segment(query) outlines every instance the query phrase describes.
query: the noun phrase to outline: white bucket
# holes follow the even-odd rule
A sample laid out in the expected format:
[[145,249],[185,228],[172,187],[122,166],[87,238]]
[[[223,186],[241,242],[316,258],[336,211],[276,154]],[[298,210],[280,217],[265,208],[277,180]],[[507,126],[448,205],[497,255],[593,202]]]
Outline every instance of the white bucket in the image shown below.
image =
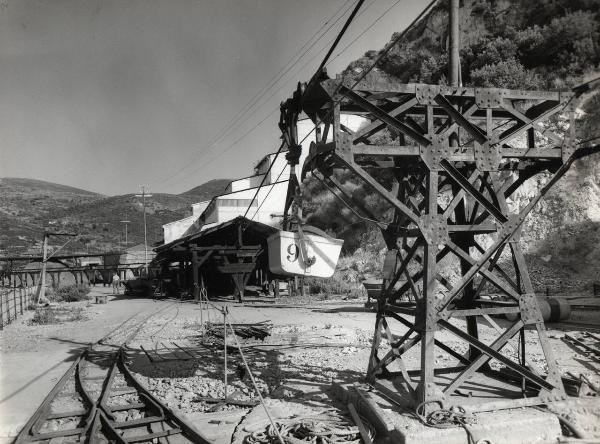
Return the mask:
[[269,267],[273,274],[288,276],[300,276],[328,278],[332,276],[335,270],[344,240],[323,237],[305,232],[303,236],[307,258],[303,258],[300,235],[296,232],[280,231],[267,238],[268,247]]

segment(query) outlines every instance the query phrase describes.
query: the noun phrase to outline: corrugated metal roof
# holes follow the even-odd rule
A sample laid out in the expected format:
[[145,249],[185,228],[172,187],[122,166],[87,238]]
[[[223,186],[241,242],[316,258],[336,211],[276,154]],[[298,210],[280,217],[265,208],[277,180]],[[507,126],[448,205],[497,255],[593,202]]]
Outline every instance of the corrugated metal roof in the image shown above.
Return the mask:
[[167,254],[176,247],[184,247],[190,244],[202,246],[219,245],[234,245],[237,239],[238,227],[242,226],[243,231],[244,243],[248,245],[264,243],[269,236],[278,231],[278,229],[262,223],[251,220],[242,216],[236,218],[199,232],[193,233],[156,248],[154,249],[159,256]]

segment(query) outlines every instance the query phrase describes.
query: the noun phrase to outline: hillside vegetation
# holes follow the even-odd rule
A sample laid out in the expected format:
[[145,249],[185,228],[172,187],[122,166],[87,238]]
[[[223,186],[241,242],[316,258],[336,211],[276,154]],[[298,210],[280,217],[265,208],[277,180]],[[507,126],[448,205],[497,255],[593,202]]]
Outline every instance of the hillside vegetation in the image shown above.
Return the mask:
[[[123,248],[125,239],[125,224],[121,221],[128,220],[128,246],[142,243],[144,239],[143,212],[142,200],[132,194],[108,197],[103,195],[63,185],[30,179],[10,178],[0,178],[0,249],[7,253],[21,254],[26,252],[37,253],[41,251],[43,230],[57,231],[81,234],[80,238],[70,243],[65,251],[102,251]],[[229,179],[218,179],[207,182],[179,195],[163,193],[153,193],[151,198],[146,198],[147,231],[148,243],[152,244],[162,240],[162,224],[191,215],[190,205],[198,201],[207,200],[224,191]],[[50,237],[50,245],[61,245],[66,239]]]
[[[600,74],[600,0],[545,0],[534,2],[526,0],[463,0],[461,4],[461,73],[463,85],[477,87],[495,87],[517,89],[567,90]],[[557,291],[591,287],[591,281],[600,279],[600,160],[597,156],[575,164],[571,170],[536,209],[527,221],[522,240],[535,284],[540,290],[548,286]],[[393,82],[447,84],[448,1],[441,1],[381,61],[368,75]],[[344,279],[359,280],[367,273],[377,274],[380,266],[361,272],[364,257],[380,257],[384,244],[377,228],[360,220],[318,183],[308,179],[306,186],[308,222],[345,239],[346,267],[352,273],[346,273]],[[600,136],[600,96],[594,90],[580,107],[576,129],[579,139],[584,140]],[[367,203],[372,212],[385,220],[391,217],[390,207],[368,188],[342,171],[338,178],[353,194],[356,199]],[[381,55],[381,50],[371,50],[348,66],[342,75],[356,80]],[[515,205],[519,205],[533,195],[548,178],[543,176],[526,187],[514,200]],[[380,142],[397,143],[397,135],[390,129]],[[385,173],[379,173],[385,183]]]

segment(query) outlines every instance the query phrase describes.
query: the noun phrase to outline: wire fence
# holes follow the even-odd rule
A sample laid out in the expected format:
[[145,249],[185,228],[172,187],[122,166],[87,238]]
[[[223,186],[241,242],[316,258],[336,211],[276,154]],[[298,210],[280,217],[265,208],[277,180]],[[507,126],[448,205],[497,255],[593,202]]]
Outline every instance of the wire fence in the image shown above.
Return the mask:
[[34,297],[37,287],[38,286],[32,286],[16,287],[17,286],[9,288],[0,288],[0,330],[3,330],[4,326],[5,326],[16,320],[18,316],[23,314],[29,304],[30,300]]

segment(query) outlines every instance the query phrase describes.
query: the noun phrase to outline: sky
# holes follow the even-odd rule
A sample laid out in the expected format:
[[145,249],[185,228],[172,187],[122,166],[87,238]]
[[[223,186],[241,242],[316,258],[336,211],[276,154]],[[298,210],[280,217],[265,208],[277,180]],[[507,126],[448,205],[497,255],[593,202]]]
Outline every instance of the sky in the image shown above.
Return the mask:
[[[295,90],[298,81],[309,81],[357,0],[0,0],[0,177],[21,177],[45,180],[110,195],[138,192],[141,184],[153,192],[181,193],[212,179],[249,176],[256,161],[279,147],[279,104]],[[366,0],[326,66],[332,77],[368,50],[383,48],[394,32],[404,29],[427,4],[421,0]]]

